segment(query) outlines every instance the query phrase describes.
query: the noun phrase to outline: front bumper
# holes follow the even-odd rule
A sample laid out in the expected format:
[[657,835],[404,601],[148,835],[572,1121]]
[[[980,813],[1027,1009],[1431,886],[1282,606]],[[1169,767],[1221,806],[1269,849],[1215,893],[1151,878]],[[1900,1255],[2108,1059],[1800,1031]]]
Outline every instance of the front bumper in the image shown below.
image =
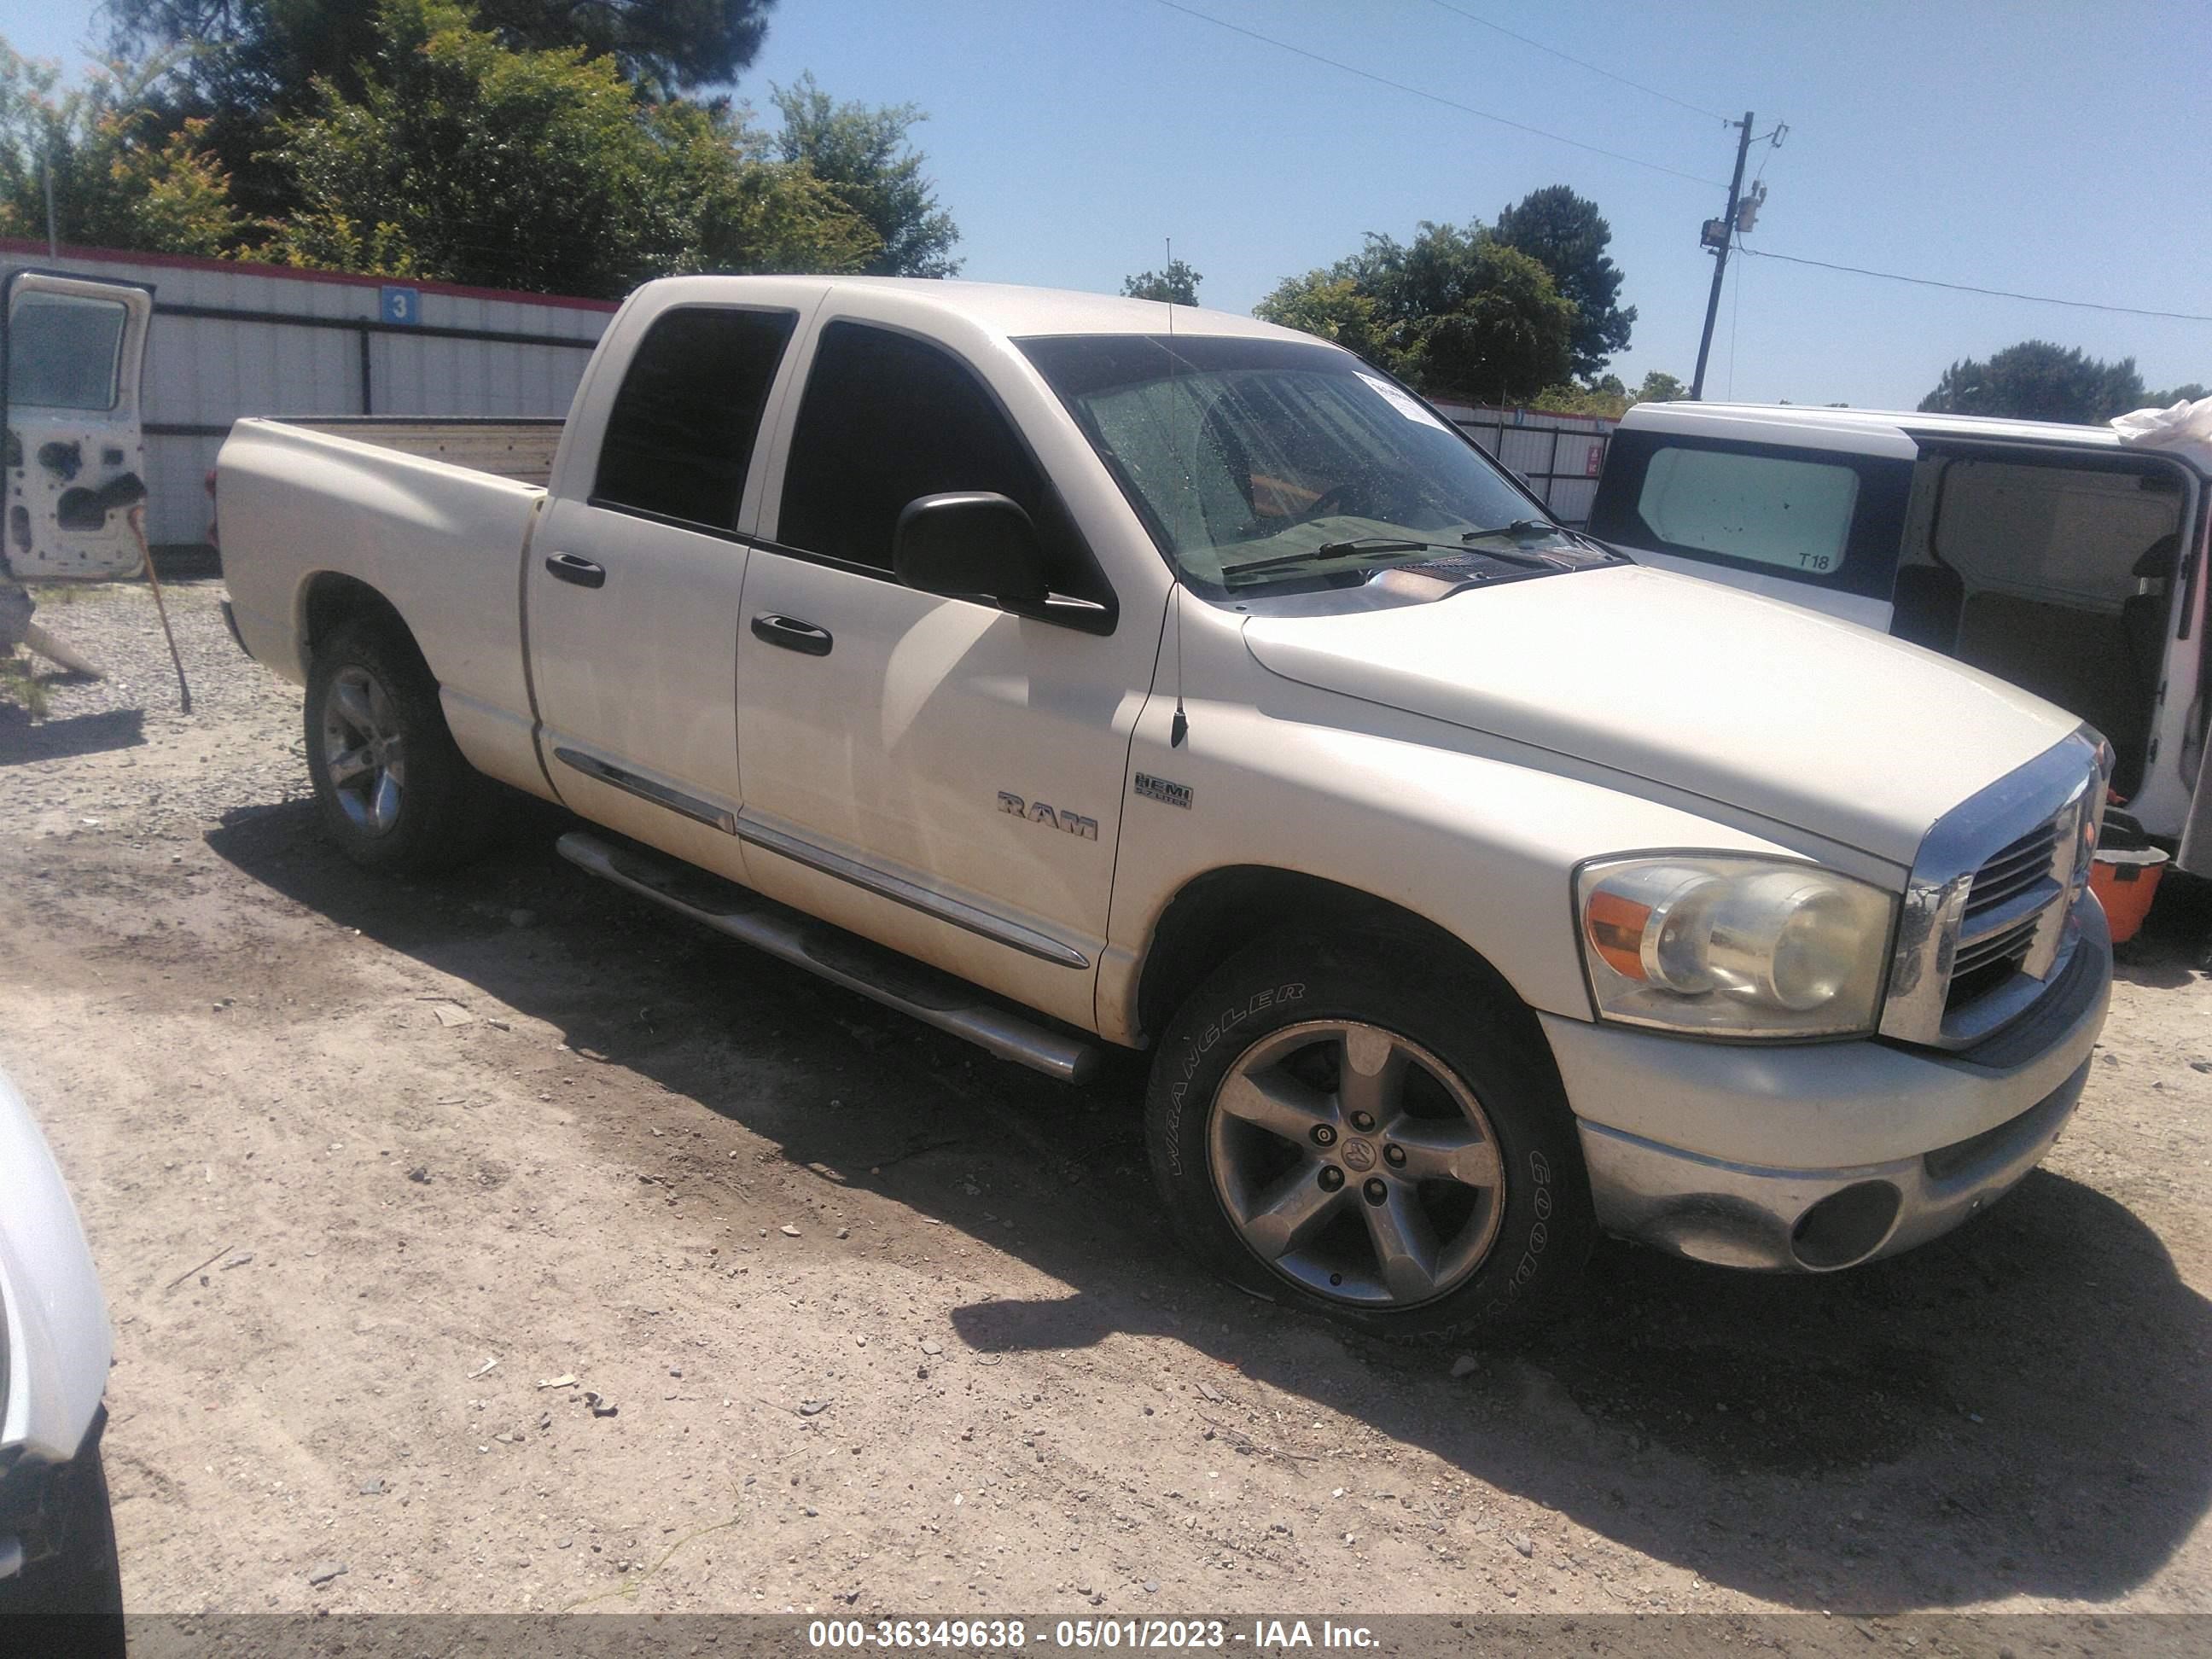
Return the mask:
[[1993,1202],[2039,1163],[2079,1100],[2111,995],[2112,949],[2101,912],[2086,895],[2069,922],[2076,932],[2066,966],[2035,1010],[1975,1050],[1946,1053],[1869,1040],[1830,1045],[1725,1046],[1543,1016],[1577,1124],[1599,1222],[1607,1231],[1705,1261],[1770,1270],[1826,1271],[1897,1253],[1942,1234]]

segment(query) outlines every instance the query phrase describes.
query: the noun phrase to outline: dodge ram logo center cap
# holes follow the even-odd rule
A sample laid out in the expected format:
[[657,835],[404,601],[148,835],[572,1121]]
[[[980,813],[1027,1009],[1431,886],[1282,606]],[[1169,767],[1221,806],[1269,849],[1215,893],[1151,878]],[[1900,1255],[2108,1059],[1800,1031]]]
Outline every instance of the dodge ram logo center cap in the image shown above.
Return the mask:
[[1345,1142],[1342,1152],[1342,1161],[1348,1169],[1357,1172],[1365,1172],[1374,1168],[1377,1160],[1374,1146],[1365,1139],[1350,1139]]

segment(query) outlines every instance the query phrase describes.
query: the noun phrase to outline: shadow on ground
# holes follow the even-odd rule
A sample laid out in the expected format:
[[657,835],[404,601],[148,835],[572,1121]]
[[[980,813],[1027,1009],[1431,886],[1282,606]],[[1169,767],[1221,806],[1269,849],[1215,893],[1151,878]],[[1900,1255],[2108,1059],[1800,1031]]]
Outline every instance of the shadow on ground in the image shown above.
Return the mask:
[[33,720],[27,712],[14,704],[0,704],[0,766],[76,757],[143,745],[143,709],[117,709],[52,720]]
[[[1583,1308],[1549,1330],[1487,1351],[1472,1376],[1448,1378],[1449,1352],[1353,1339],[1218,1286],[1176,1251],[1157,1218],[1138,1136],[1139,1061],[1081,1091],[1055,1086],[591,881],[550,851],[559,818],[531,807],[507,850],[441,882],[383,881],[345,866],[320,840],[308,802],[235,814],[209,841],[238,870],[562,1031],[580,1054],[651,1080],[769,1139],[822,1181],[881,1191],[1076,1288],[1060,1300],[978,1302],[952,1313],[962,1338],[982,1352],[1081,1348],[1117,1331],[1170,1334],[1206,1358],[1346,1413],[1635,1550],[1783,1605],[1892,1611],[2022,1595],[2102,1601],[2142,1584],[2188,1534],[2212,1498],[2204,1360],[2212,1349],[2212,1307],[2182,1283],[2159,1239],[2130,1212],[2091,1188],[2041,1171],[1975,1226],[1900,1260],[1818,1279],[1745,1276],[1612,1245],[1592,1261]],[[1291,1451],[1231,1437],[1231,1449],[1267,1458]],[[688,1188],[728,1179],[704,1156]]]
[[2151,988],[2167,988],[2191,982],[2200,976],[2212,975],[2212,879],[2167,871],[2162,878],[2153,908],[2136,937],[2116,951],[2116,973],[2123,981]]

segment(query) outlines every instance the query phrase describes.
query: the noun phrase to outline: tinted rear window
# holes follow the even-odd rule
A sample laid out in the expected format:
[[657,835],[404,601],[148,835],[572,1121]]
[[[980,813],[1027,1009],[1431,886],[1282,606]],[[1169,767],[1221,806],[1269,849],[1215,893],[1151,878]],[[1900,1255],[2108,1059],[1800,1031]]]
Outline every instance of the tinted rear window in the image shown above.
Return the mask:
[[795,313],[684,306],[656,318],[635,352],[609,419],[592,501],[596,506],[629,508],[716,530],[735,530],[745,478],[768,393],[796,321]]

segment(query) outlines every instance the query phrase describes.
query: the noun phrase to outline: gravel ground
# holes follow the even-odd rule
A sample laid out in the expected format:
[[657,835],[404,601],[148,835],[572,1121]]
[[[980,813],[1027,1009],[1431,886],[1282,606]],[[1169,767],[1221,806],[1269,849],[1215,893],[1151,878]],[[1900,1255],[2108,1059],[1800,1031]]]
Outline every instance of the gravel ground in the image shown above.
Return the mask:
[[2204,1365],[2212,1344],[2212,979],[2193,962],[2189,904],[2127,963],[2089,1093],[2048,1167],[1973,1227],[1902,1261],[1822,1279],[1760,1279],[1610,1247],[1593,1262],[1585,1311],[1540,1335],[1465,1357],[1355,1340],[1219,1289],[1165,1242],[1141,1167],[1135,1067],[1063,1091],[596,886],[550,854],[558,814],[527,809],[494,856],[440,882],[378,882],[335,859],[313,826],[295,690],[240,658],[219,624],[213,583],[171,592],[195,707],[185,715],[144,589],[90,588],[40,619],[112,671],[103,683],[52,682],[44,722],[0,704],[0,1058],[38,1105],[92,1233],[118,1329],[108,1446],[130,1605],[140,1610],[818,1609],[823,1612],[1857,1610],[1893,1634],[1936,1609],[2212,1611],[2212,1459]]

